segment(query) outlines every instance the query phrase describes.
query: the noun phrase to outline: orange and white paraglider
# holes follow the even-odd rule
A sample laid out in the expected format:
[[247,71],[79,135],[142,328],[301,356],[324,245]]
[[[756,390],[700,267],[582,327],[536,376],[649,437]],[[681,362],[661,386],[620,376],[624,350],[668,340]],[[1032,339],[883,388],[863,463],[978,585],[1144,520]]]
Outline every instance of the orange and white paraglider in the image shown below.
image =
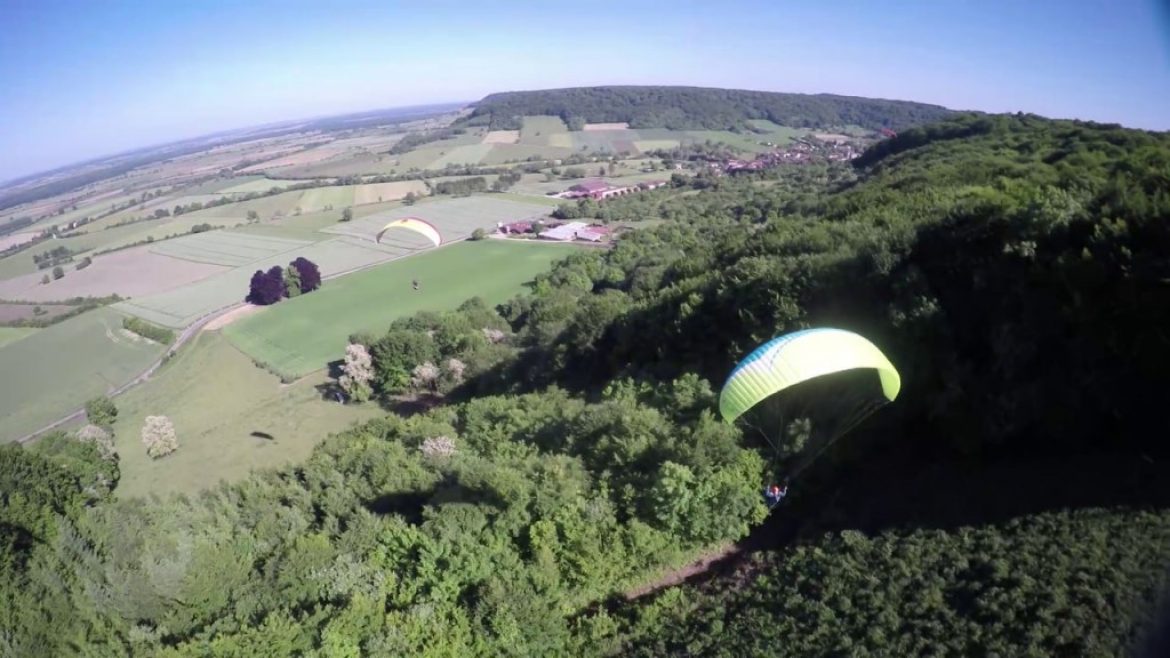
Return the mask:
[[428,239],[437,247],[442,243],[442,238],[437,228],[430,223],[422,219],[411,217],[391,221],[380,230],[376,236],[376,242],[381,243],[384,235],[391,229],[406,229],[422,235]]

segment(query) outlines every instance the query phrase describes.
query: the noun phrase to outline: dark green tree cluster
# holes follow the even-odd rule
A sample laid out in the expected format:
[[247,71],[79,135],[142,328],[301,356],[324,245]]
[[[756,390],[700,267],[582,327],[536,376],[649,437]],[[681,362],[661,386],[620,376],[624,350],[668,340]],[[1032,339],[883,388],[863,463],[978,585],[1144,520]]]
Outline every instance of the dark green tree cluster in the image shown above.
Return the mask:
[[39,269],[45,269],[61,265],[61,264],[72,261],[75,252],[65,246],[59,246],[52,249],[46,250],[42,253],[38,254],[33,254],[32,259]]
[[1170,513],[1087,511],[1029,516],[1006,524],[957,531],[923,530],[870,537],[848,530],[796,548],[758,555],[744,568],[760,575],[746,588],[682,588],[659,596],[651,603],[623,610],[620,633],[606,647],[613,655],[657,657],[675,655],[725,657],[783,655],[818,656],[916,656],[920,655],[1043,656],[1133,655],[1144,638],[1135,636],[1134,626],[1150,628],[1170,561]]
[[128,316],[123,319],[123,328],[136,334],[164,345],[169,345],[174,339],[174,331],[163,327],[158,326],[136,317]]
[[481,176],[477,176],[469,178],[463,178],[438,182],[432,185],[434,194],[444,194],[460,196],[467,196],[479,192],[483,192],[487,190],[488,186],[485,178]]
[[[494,310],[477,297],[466,301],[457,310],[443,313],[424,312],[412,317],[396,320],[383,336],[363,335],[351,336],[351,342],[366,345],[371,355],[375,375],[372,384],[376,393],[394,395],[425,388],[433,392],[446,392],[507,358],[514,351],[507,346],[509,328],[507,322]],[[424,382],[412,382],[414,371],[425,363],[437,368],[436,377]],[[460,363],[455,372],[442,366],[453,358]]]
[[950,113],[946,108],[919,103],[818,94],[814,95],[691,87],[637,86],[606,86],[500,93],[492,94],[477,103],[471,115],[462,121],[467,125],[487,125],[494,130],[519,129],[517,117],[539,115],[558,115],[574,130],[582,129],[584,123],[628,122],[631,128],[663,128],[675,130],[703,130],[748,129],[747,120],[765,119],[781,125],[803,128],[857,125],[870,129],[891,128],[896,130],[940,120]]
[[601,597],[642,572],[712,539],[742,536],[764,513],[756,492],[761,462],[756,454],[737,446],[737,432],[710,417],[714,394],[706,383],[692,377],[656,387],[615,386],[592,404],[557,391],[513,397],[487,397],[405,420],[392,415],[329,439],[301,466],[218,489],[196,499],[102,504],[83,511],[73,472],[37,460],[17,449],[0,449],[0,469],[40,469],[25,476],[38,486],[4,481],[4,492],[18,492],[17,507],[4,510],[23,548],[4,580],[3,639],[18,656],[59,655],[73,647],[139,655],[293,655],[317,650],[323,655],[549,655],[578,645],[567,613]]
[[495,192],[505,192],[522,179],[522,173],[517,170],[511,170],[499,175],[496,180],[492,183],[491,190]]
[[426,144],[454,138],[465,133],[467,129],[460,127],[454,127],[430,131],[409,133],[397,142],[388,150],[388,154],[396,155],[408,152]]

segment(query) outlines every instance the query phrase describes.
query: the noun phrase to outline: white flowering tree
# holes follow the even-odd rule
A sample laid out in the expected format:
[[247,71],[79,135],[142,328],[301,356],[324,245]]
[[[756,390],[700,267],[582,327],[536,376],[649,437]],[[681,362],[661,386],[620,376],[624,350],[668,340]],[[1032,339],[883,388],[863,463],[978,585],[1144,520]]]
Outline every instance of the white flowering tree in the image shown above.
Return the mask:
[[147,416],[141,434],[141,438],[149,456],[156,459],[167,455],[175,451],[179,447],[173,424],[167,416]]
[[440,369],[429,360],[418,366],[412,371],[411,382],[411,386],[417,390],[427,390],[432,391],[436,390],[440,376]]
[[458,359],[454,358],[450,358],[444,364],[444,373],[448,381],[454,384],[462,383],[466,367],[465,363]]
[[426,457],[433,458],[445,458],[454,455],[456,451],[455,442],[451,437],[444,436],[426,438],[421,445],[420,450]]
[[339,379],[339,384],[352,401],[363,402],[369,399],[373,393],[370,383],[374,375],[372,360],[367,348],[363,345],[354,343],[347,346],[345,356],[343,368],[343,374]]
[[104,429],[94,424],[88,424],[76,431],[76,437],[79,441],[87,443],[91,442],[96,444],[101,458],[108,461],[112,461],[116,459],[117,455],[110,434]]

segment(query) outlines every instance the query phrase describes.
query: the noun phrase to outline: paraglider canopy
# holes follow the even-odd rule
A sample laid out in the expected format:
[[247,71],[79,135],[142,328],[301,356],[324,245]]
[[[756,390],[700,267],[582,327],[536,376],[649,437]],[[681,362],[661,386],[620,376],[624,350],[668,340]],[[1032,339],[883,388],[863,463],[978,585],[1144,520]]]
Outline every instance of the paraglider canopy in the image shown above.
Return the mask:
[[760,346],[740,362],[729,376],[720,394],[720,415],[729,423],[738,419],[759,432],[772,447],[777,459],[800,455],[788,471],[793,475],[808,465],[822,450],[878,409],[896,398],[901,388],[900,375],[885,355],[863,336],[841,329],[819,328],[795,332],[777,337]]
[[413,217],[394,220],[385,225],[378,233],[376,237],[376,242],[381,243],[384,235],[391,229],[403,229],[412,231],[425,237],[431,241],[435,247],[440,245],[442,241],[441,236],[437,228],[433,225],[425,220]]
[[839,329],[822,328],[800,331],[778,337],[760,346],[739,363],[729,377],[720,394],[720,413],[728,423],[733,421],[763,399],[782,390],[819,376],[860,368],[876,369],[880,380],[882,392],[889,401],[894,401],[900,389],[900,376],[888,359],[870,342],[857,334]]

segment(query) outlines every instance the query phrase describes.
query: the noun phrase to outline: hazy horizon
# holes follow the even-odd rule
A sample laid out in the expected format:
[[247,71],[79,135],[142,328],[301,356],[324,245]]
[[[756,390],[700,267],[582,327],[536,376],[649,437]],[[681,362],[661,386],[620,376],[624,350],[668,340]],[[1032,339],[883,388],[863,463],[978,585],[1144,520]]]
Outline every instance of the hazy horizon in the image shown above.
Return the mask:
[[139,148],[267,124],[382,109],[472,101],[494,92],[599,85],[679,85],[888,98],[991,112],[1024,111],[1057,118],[1077,118],[1157,130],[1170,130],[1168,14],[1155,0],[1076,0],[1047,8],[1038,3],[912,1],[891,9],[855,1],[827,3],[673,3],[668,11],[641,1],[591,3],[587,9],[518,2],[476,13],[474,5],[443,1],[420,7],[397,3],[347,4],[345,10],[304,2],[257,2],[242,6],[210,0],[194,5],[56,2],[0,7],[0,15],[11,37],[0,42],[0,82],[7,89],[0,124],[0,180],[9,180]]

